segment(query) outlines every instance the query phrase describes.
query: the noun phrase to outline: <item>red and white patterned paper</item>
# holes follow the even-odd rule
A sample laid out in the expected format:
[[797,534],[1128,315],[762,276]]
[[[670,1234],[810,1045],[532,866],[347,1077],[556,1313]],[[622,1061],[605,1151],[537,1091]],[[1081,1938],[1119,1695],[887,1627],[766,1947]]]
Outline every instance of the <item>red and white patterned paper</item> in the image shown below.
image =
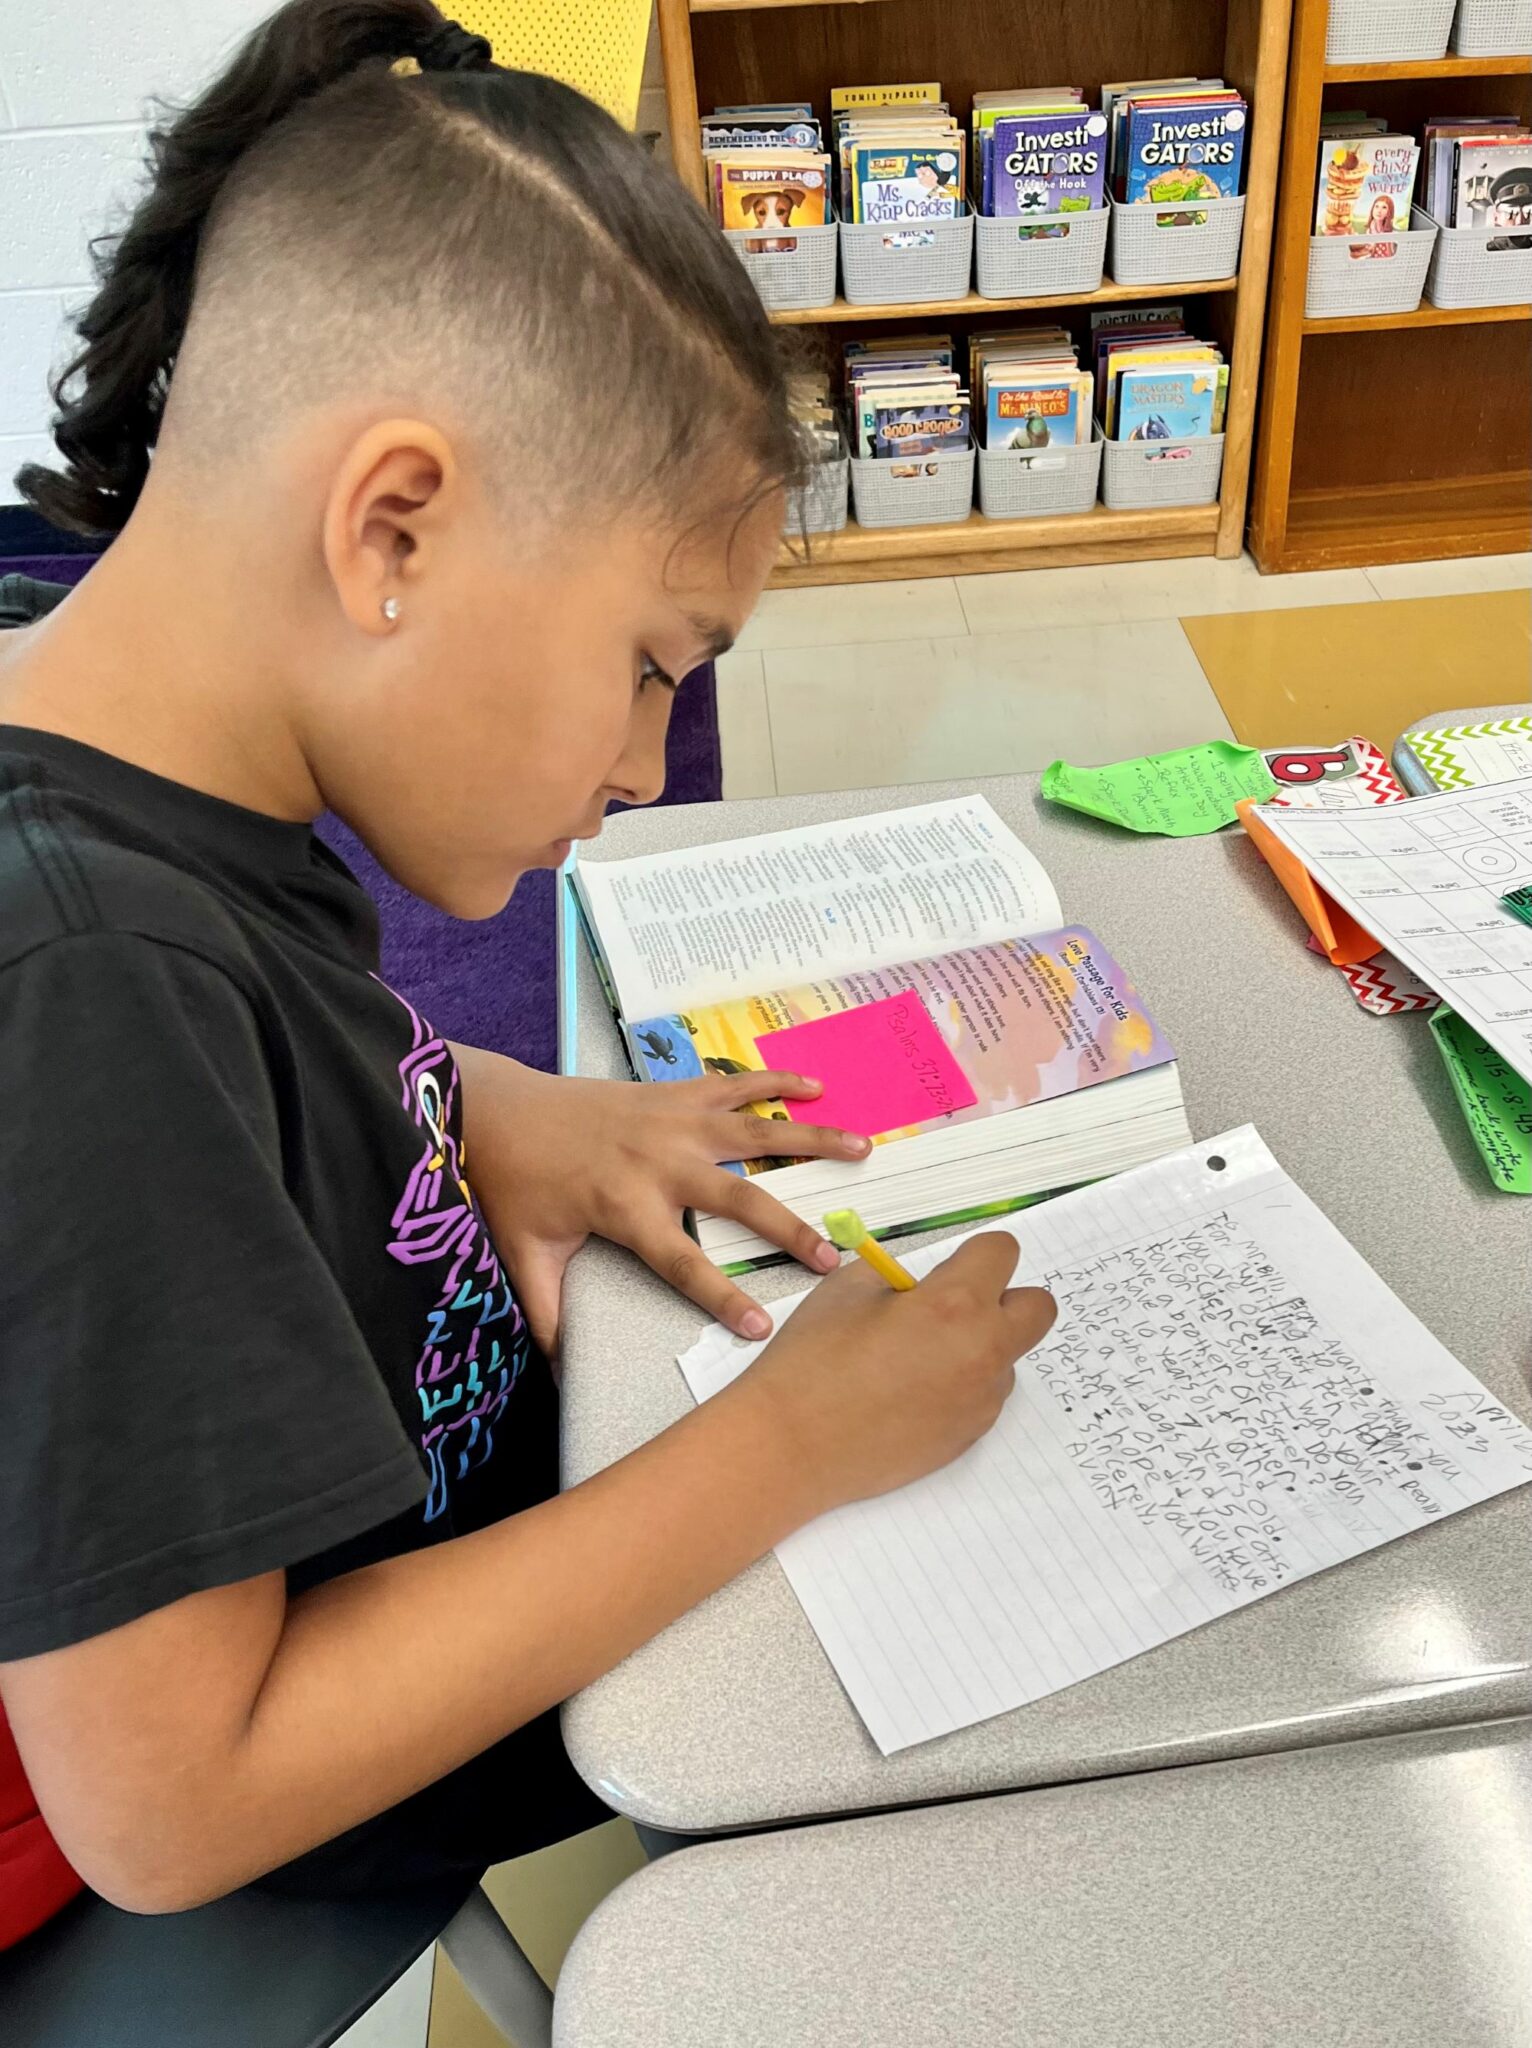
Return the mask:
[[[1409,793],[1397,782],[1382,751],[1363,736],[1357,735],[1329,748],[1262,749],[1266,763],[1279,789],[1267,802],[1276,806],[1340,810],[1409,801]],[[1381,951],[1368,962],[1336,967],[1357,1002],[1372,1014],[1387,1015],[1428,1011],[1437,1007],[1439,998],[1389,953]],[[1325,957],[1325,950],[1311,934],[1306,940],[1310,950]]]
[[[1431,1011],[1439,1005],[1439,998],[1390,953],[1381,950],[1373,959],[1362,963],[1339,966],[1336,971],[1342,975],[1356,1000],[1364,1009],[1379,1015]],[[1307,941],[1310,950],[1325,957],[1324,947],[1311,934]]]
[[1303,808],[1349,809],[1410,800],[1408,792],[1397,782],[1382,751],[1363,736],[1353,736],[1333,747],[1263,749],[1263,756],[1279,790],[1266,801],[1274,805]]

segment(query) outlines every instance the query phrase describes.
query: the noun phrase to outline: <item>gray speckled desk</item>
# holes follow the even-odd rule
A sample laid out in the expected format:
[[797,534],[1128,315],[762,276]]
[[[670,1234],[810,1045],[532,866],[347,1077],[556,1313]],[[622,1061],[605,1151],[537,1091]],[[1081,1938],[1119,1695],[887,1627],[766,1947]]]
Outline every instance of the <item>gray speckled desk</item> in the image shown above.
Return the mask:
[[[884,1760],[864,1731],[774,1559],[765,1559],[565,1706],[565,1736],[578,1769],[615,1809],[660,1828],[696,1833],[990,1792],[1532,1710],[1532,1489],[1523,1489],[1290,1589],[1036,1704]],[[1067,917],[1089,924],[1128,966],[1179,1052],[1190,1121],[1198,1138],[1253,1120],[1280,1160],[1420,1317],[1512,1409],[1532,1417],[1532,1203],[1494,1192],[1479,1165],[1423,1019],[1364,1014],[1330,965],[1305,949],[1295,913],[1242,833],[1181,842],[1131,836],[1038,801],[1034,777],[979,785],[1050,869]],[[691,1405],[674,1359],[697,1338],[703,1319],[628,1255],[599,1244],[579,1255],[567,1283],[563,1466],[572,1484],[649,1439]],[[970,782],[625,814],[608,828],[595,853],[613,857],[922,801],[974,787]],[[577,1066],[594,1075],[626,1071],[589,961],[578,960]],[[781,1267],[757,1277],[766,1299],[801,1288],[803,1273]]]
[[703,1845],[640,1871],[598,1908],[564,1962],[555,2005],[554,2048],[887,2048],[898,2041],[928,2048],[1311,2048],[1526,2048],[1532,2028],[1532,1723],[1511,1721],[1164,1772]]

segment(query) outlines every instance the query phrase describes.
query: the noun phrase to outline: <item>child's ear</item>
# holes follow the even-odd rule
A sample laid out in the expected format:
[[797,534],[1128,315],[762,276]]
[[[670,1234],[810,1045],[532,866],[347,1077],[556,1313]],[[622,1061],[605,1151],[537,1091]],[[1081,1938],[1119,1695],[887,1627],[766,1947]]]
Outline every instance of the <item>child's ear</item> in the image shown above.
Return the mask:
[[395,630],[411,589],[417,589],[458,489],[458,473],[451,446],[437,429],[417,420],[391,420],[372,425],[349,447],[333,480],[325,508],[322,537],[325,562],[342,609],[353,624],[381,638]]

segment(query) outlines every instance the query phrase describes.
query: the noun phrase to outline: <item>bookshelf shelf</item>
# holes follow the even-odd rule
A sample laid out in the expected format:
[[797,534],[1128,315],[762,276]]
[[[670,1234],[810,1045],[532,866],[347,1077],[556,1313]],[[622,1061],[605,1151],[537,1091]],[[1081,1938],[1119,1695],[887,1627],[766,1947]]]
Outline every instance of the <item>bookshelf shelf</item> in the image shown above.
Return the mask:
[[[1532,438],[1532,379],[1527,378],[1529,305],[1447,309],[1426,302],[1413,312],[1309,319],[1305,309],[1321,119],[1327,107],[1363,105],[1416,137],[1434,111],[1532,113],[1532,57],[1510,56],[1336,66],[1324,63],[1328,0],[1294,0],[1281,176],[1261,384],[1261,414],[1251,505],[1250,546],[1263,572],[1284,572],[1521,550],[1532,544],[1532,480],[1524,464]],[[1372,91],[1329,91],[1364,84]]]
[[689,11],[694,14],[708,14],[762,10],[775,7],[834,6],[879,4],[879,0],[689,0]]
[[1459,79],[1525,75],[1532,74],[1532,57],[1521,55],[1467,57],[1448,56],[1438,60],[1326,65],[1323,69],[1323,83],[1384,82],[1394,80],[1438,79]]
[[1238,278],[1142,288],[1108,283],[1092,294],[984,299],[973,293],[936,303],[853,307],[840,300],[825,309],[774,314],[777,325],[805,330],[802,347],[821,345],[838,356],[838,336],[864,326],[951,319],[956,335],[992,318],[1051,313],[1080,329],[1090,304],[1185,299],[1196,301],[1200,330],[1217,339],[1231,365],[1221,497],[1215,506],[1129,514],[1097,510],[1079,517],[1013,521],[970,520],[960,526],[847,532],[815,541],[807,560],[784,551],[774,581],[781,584],[887,579],[1189,555],[1237,556],[1243,544],[1278,166],[1292,0],[1106,0],[1065,8],[998,8],[989,0],[888,0],[657,0],[672,144],[678,174],[700,200],[706,194],[698,135],[698,108],[752,101],[808,100],[825,115],[835,85],[939,78],[957,117],[966,122],[973,93],[1026,80],[1069,79],[1093,99],[1107,79],[1220,73],[1242,88],[1252,107],[1246,152],[1247,203]]
[[910,578],[968,572],[993,567],[1024,567],[1209,553],[1219,524],[1219,506],[1114,512],[1099,504],[1086,514],[995,521],[974,510],[963,523],[944,527],[863,529],[852,520],[841,534],[815,536],[782,549],[774,582],[777,586],[859,580],[879,574]]
[[1375,332],[1396,329],[1490,324],[1532,320],[1532,304],[1454,309],[1439,308],[1425,300],[1414,312],[1303,319],[1303,334]]
[[813,326],[828,323],[859,322],[961,316],[980,316],[1017,310],[1042,311],[1057,307],[1156,300],[1235,291],[1239,285],[1237,278],[1165,286],[1120,285],[1108,279],[1095,292],[995,299],[970,292],[960,299],[924,303],[865,306],[853,305],[838,297],[830,307],[811,310],[776,311],[770,316],[775,324]]

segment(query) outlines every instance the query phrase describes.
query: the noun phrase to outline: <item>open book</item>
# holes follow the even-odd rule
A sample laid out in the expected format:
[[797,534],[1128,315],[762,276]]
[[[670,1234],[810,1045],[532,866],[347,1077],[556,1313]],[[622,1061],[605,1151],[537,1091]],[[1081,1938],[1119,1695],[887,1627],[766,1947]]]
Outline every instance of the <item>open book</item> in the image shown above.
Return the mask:
[[[816,1227],[826,1210],[852,1204],[875,1233],[894,1232],[1003,1212],[1041,1196],[1147,1162],[1190,1142],[1174,1055],[1119,964],[1089,931],[1068,925],[1044,868],[978,795],[844,821],[573,869],[575,895],[636,1077],[661,1081],[751,1070],[798,1071],[826,1081],[826,1096],[812,1104],[756,1103],[757,1115],[846,1124],[875,1140],[865,1161],[750,1161],[737,1170],[769,1172],[771,1193]],[[716,1263],[735,1269],[777,1256],[772,1246],[729,1218],[692,1218],[700,1245]]]

